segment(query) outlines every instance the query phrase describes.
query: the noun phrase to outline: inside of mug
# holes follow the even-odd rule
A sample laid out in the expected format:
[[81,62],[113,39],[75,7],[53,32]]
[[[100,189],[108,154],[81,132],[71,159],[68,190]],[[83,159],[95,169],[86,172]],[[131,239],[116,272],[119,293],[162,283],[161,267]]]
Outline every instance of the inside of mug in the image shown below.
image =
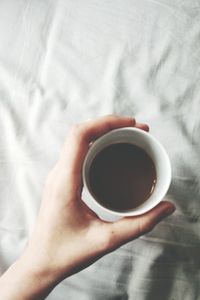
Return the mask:
[[130,143],[139,147],[143,149],[147,153],[154,163],[156,171],[157,180],[153,191],[149,198],[145,202],[139,206],[131,210],[126,211],[121,214],[125,215],[127,212],[127,216],[130,212],[139,211],[137,210],[145,211],[149,210],[158,203],[164,196],[169,186],[171,178],[171,169],[169,159],[164,149],[160,143],[154,138],[150,134],[138,129],[132,128],[126,128],[114,130],[103,136],[93,143],[87,155],[85,163],[85,180],[87,187],[94,198],[98,202],[90,187],[89,178],[89,171],[93,160],[98,153],[108,146],[112,144],[119,143]]

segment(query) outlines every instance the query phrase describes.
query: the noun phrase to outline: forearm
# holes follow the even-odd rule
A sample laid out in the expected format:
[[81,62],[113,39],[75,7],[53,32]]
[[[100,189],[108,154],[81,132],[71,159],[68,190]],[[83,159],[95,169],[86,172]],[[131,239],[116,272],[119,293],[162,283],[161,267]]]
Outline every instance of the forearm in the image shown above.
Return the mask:
[[26,261],[22,258],[17,261],[4,273],[0,279],[0,299],[9,300],[41,300],[45,299],[48,295],[59,282],[54,278],[53,274],[49,274],[47,271],[34,269],[34,266],[29,266]]

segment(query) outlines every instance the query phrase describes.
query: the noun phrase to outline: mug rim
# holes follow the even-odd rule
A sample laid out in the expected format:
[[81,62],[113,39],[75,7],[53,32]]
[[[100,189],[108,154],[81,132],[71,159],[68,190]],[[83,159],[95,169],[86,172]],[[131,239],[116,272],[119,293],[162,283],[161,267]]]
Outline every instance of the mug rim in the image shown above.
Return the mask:
[[[86,188],[90,196],[90,200],[100,209],[110,214],[121,217],[132,216],[134,216],[142,214],[150,210],[163,200],[163,198],[166,194],[169,188],[171,181],[172,174],[172,170],[170,160],[168,155],[165,149],[161,143],[152,135],[148,132],[148,133],[141,129],[134,127],[122,127],[124,128],[120,128],[114,129],[103,135],[96,140],[94,142],[89,149],[86,155],[84,160],[82,172],[83,182],[83,188]],[[94,195],[91,192],[88,186],[86,178],[86,164],[89,158],[92,151],[93,146],[97,146],[104,140],[110,136],[118,132],[122,132],[124,131],[132,131],[137,132],[150,140],[151,140],[162,153],[165,157],[165,164],[167,165],[168,171],[168,176],[166,181],[164,185],[163,191],[160,198],[154,200],[154,198],[147,208],[145,205],[147,201],[151,196],[142,204],[136,208],[125,211],[118,211],[110,209],[102,205],[96,200]],[[96,154],[103,150],[105,148],[110,145],[115,143],[107,143],[109,144],[101,148],[100,151],[97,151]],[[121,142],[116,142],[116,143],[120,143]]]

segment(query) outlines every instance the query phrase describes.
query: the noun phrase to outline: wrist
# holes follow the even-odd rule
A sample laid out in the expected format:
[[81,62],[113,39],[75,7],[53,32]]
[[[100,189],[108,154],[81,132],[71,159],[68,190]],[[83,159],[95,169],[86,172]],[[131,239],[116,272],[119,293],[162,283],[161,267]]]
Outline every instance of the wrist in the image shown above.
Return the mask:
[[[3,275],[0,279],[0,299],[11,300],[41,300],[45,299],[48,295],[59,282],[57,276],[55,276],[42,266],[34,265],[34,260],[27,259],[27,256],[23,256],[17,260]],[[10,287],[12,282],[12,288]]]
[[23,278],[28,278],[27,280],[31,285],[33,294],[37,295],[37,297],[32,299],[44,299],[54,288],[60,282],[60,278],[58,272],[53,271],[48,264],[42,261],[41,264],[36,258],[29,255],[24,254],[16,263],[17,268],[22,270],[20,271]]

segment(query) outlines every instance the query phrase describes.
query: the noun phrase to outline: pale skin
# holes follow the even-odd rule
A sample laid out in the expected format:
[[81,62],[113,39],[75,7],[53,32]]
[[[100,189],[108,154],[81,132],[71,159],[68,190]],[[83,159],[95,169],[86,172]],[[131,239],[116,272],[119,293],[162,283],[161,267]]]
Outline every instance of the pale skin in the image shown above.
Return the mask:
[[149,129],[146,124],[139,124],[132,118],[113,115],[107,115],[94,120],[90,120],[76,125],[70,130],[60,154],[58,161],[47,177],[44,188],[40,210],[32,235],[24,251],[17,261],[4,273],[0,279],[0,299],[9,300],[40,300],[45,299],[54,288],[58,284],[64,279],[82,270],[103,256],[113,251],[124,244],[131,241],[152,230],[160,221],[174,212],[175,207],[170,201],[163,201],[150,211],[140,216],[134,217],[126,217],[114,223],[105,222],[99,219],[84,203],[81,199],[82,185],[82,170],[83,162],[90,145],[94,140],[113,129],[125,127],[136,127],[148,131]]

